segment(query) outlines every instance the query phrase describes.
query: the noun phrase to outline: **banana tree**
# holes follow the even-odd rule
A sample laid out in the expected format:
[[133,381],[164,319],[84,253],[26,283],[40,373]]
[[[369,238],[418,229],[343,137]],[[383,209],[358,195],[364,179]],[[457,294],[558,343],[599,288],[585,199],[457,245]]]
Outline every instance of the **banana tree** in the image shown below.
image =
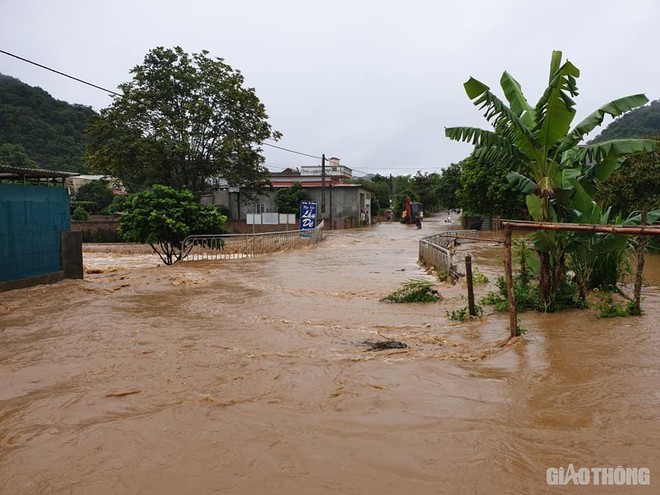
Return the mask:
[[[510,172],[506,178],[525,195],[530,216],[536,221],[572,221],[580,215],[583,207],[589,207],[582,196],[575,198],[578,189],[587,193],[593,191],[597,181],[604,180],[632,153],[652,151],[656,148],[653,140],[636,139],[616,140],[580,146],[586,135],[599,126],[607,115],[616,117],[649,101],[642,93],[615,100],[601,107],[571,129],[576,110],[573,98],[578,95],[577,80],[581,72],[569,61],[562,62],[562,51],[553,51],[548,86],[534,107],[527,101],[518,82],[506,71],[499,82],[509,105],[496,96],[487,85],[471,77],[464,85],[467,96],[483,111],[485,119],[493,126],[492,130],[469,127],[445,128],[447,138],[473,144],[475,158],[488,162],[501,161],[509,164]],[[549,233],[537,239],[536,245],[541,261],[539,292],[540,303],[551,306],[552,289],[560,283],[564,269],[564,240],[561,234]]]

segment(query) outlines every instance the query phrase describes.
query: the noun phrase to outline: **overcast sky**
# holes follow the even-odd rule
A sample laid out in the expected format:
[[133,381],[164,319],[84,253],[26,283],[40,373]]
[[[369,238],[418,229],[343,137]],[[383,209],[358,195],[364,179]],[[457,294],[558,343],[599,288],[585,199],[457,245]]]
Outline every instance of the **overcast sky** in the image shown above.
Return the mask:
[[[487,127],[487,123],[466,96],[461,85],[472,75],[498,91],[500,74],[507,69],[521,84],[529,100],[535,104],[547,82],[551,51],[558,48],[581,70],[576,123],[604,103],[625,95],[643,92],[652,100],[660,99],[660,3],[656,0],[448,0],[104,0],[0,0],[0,48],[110,89],[130,79],[129,69],[142,62],[145,54],[155,46],[180,46],[188,53],[205,49],[240,71],[266,107],[273,127],[284,134],[278,145],[311,154],[341,157],[341,163],[362,172],[401,175],[438,171],[468,155],[471,147],[445,139],[443,128],[464,125]],[[46,90],[55,98],[100,109],[109,105],[112,99],[103,92],[0,54],[0,72]],[[266,147],[266,163],[273,171],[288,166],[316,165],[319,161]]]

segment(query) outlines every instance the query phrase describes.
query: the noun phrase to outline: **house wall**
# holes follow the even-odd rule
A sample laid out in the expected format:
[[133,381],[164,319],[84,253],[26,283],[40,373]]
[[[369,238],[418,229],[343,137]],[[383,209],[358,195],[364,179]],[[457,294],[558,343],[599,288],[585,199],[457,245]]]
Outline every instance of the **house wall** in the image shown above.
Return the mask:
[[10,184],[0,184],[0,282],[11,281],[30,278],[61,271],[61,233],[70,231],[69,199],[65,188]]
[[[333,219],[332,228],[356,227],[365,224],[371,224],[371,193],[368,189],[361,187],[326,187],[325,194],[326,213],[322,215],[321,211],[322,188],[304,188],[309,192],[311,200],[317,203],[318,218]],[[277,207],[275,201],[277,190],[274,190],[254,201],[248,201],[241,200],[240,209],[240,216],[235,214],[239,208],[235,205],[231,208],[231,220],[246,220],[246,213],[255,213],[255,203],[262,205],[265,212],[277,212]]]

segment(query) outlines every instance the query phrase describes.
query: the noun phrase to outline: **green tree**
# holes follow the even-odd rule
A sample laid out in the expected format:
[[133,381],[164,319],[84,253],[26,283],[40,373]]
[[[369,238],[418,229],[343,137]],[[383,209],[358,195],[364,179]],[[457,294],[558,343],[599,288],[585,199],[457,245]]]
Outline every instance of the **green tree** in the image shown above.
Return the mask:
[[38,168],[78,172],[84,173],[88,171],[83,159],[86,142],[84,134],[90,119],[96,112],[89,107],[67,103],[55,99],[41,88],[29,86],[17,79],[0,74],[0,142],[21,145],[28,157],[36,163]]
[[253,88],[244,88],[244,77],[221,59],[209,57],[207,50],[189,55],[179,47],[171,49],[159,47],[148,52],[143,63],[132,70],[133,80],[119,86],[123,96],[116,97],[111,106],[101,111],[101,118],[94,119],[88,131],[90,142],[87,158],[95,170],[120,178],[129,190],[139,190],[157,183],[177,188],[187,188],[197,194],[207,188],[206,180],[215,176],[222,176],[233,186],[242,187],[242,193],[253,195],[260,194],[269,183],[267,170],[259,146],[267,139],[278,139],[281,135],[271,129],[264,105],[259,101]]
[[425,211],[432,212],[438,211],[441,207],[441,197],[439,193],[439,189],[441,184],[441,178],[440,174],[434,173],[421,173],[419,170],[416,175],[412,178],[412,184],[413,190],[416,196],[422,204]]
[[660,207],[660,155],[656,151],[651,153],[641,154],[629,157],[608,179],[599,184],[599,190],[594,197],[601,206],[610,205],[614,213],[619,213],[625,216],[635,211],[639,211],[646,207],[651,209]]
[[276,194],[275,201],[277,208],[280,213],[292,213],[299,214],[301,201],[308,201],[310,198],[309,192],[303,188],[301,182],[295,182],[291,187],[278,190]]
[[496,162],[486,163],[471,156],[460,162],[461,173],[460,178],[460,186],[457,192],[457,198],[459,206],[470,213],[485,215],[497,215],[511,219],[520,217],[520,212],[526,209],[524,198],[515,187],[510,184],[506,177],[509,171],[508,165],[503,162]]
[[440,175],[439,183],[436,190],[439,203],[444,209],[456,209],[462,207],[459,195],[462,188],[462,167],[460,163],[458,164],[451,164],[448,168],[444,169]]
[[225,232],[226,217],[220,214],[213,206],[200,204],[191,192],[186,190],[176,190],[168,186],[154,185],[151,189],[128,197],[124,206],[125,213],[120,217],[119,234],[125,241],[132,242],[148,243],[166,265],[170,265],[186,256],[188,254],[182,251],[182,242],[187,236],[197,234],[215,234]]
[[394,214],[400,218],[402,213],[405,209],[406,197],[409,197],[412,202],[419,201],[419,197],[414,189],[413,182],[410,176],[398,176],[393,178],[393,185],[394,193],[393,206]]
[[[486,162],[500,161],[508,164],[510,171],[507,177],[526,197],[527,208],[532,218],[538,221],[578,221],[582,212],[589,213],[592,203],[590,195],[595,191],[597,181],[604,180],[620,165],[627,155],[638,152],[647,152],[655,149],[655,141],[634,139],[609,141],[578,147],[584,137],[601,124],[606,115],[616,117],[649,101],[644,95],[634,95],[615,100],[601,107],[571,129],[571,125],[576,112],[574,98],[578,94],[576,81],[581,72],[569,61],[562,63],[562,52],[553,51],[548,86],[534,107],[529,104],[522,91],[520,84],[506,71],[499,81],[509,106],[492,93],[487,85],[471,77],[464,85],[467,95],[484,113],[485,118],[493,127],[493,131],[469,127],[446,128],[445,133],[450,139],[472,143],[475,147],[475,157]],[[557,291],[564,278],[565,266],[564,258],[565,236],[554,232],[541,232],[536,237],[536,244],[541,260],[539,298],[542,305],[552,306],[552,293]]]
[[24,168],[37,168],[36,164],[26,153],[22,145],[18,144],[2,143],[4,144],[0,144],[0,165]]
[[76,192],[75,199],[78,202],[89,203],[89,212],[96,215],[109,206],[114,201],[114,196],[109,186],[109,182],[106,180],[99,180],[90,182],[81,186]]
[[71,219],[75,221],[85,221],[89,220],[89,214],[83,206],[77,206],[71,216]]

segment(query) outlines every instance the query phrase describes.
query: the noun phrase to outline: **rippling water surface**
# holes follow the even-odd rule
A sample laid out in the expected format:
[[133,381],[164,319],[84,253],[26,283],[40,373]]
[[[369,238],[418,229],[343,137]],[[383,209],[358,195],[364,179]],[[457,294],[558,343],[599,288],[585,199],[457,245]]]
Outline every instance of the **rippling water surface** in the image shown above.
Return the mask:
[[[171,267],[158,266],[158,259],[146,253],[86,251],[87,279],[0,294],[0,492],[10,494],[257,493],[380,493],[658,493],[660,425],[660,341],[657,322],[660,316],[660,262],[650,256],[643,317],[599,320],[593,311],[571,311],[548,315],[522,314],[522,323],[530,332],[514,346],[498,345],[507,335],[507,315],[490,314],[481,321],[461,325],[446,320],[445,311],[466,306],[463,286],[438,285],[444,301],[426,305],[396,305],[378,301],[411,277],[426,276],[416,263],[418,239],[446,227],[429,220],[421,231],[398,224],[382,224],[367,230],[334,232],[318,247],[241,261],[179,263]],[[546,467],[577,466],[649,467],[651,487],[553,487],[546,485]],[[478,268],[493,280],[500,269],[501,248],[489,243],[461,247],[472,252]],[[388,338],[404,341],[409,348],[369,353],[360,342]]]

